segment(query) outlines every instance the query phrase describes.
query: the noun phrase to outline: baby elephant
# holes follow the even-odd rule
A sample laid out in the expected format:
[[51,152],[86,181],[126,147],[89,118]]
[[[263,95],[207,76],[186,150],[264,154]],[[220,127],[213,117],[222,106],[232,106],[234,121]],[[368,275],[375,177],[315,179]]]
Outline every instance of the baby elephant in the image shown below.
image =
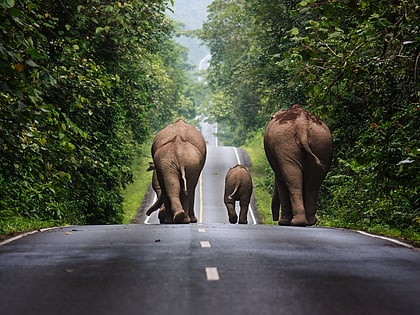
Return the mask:
[[237,165],[231,168],[230,168],[226,175],[225,181],[225,185],[224,202],[226,206],[228,213],[229,218],[229,222],[233,224],[237,223],[238,219],[235,209],[235,201],[239,201],[240,205],[239,224],[247,224],[247,218],[248,208],[253,188],[252,181],[249,171],[245,167],[241,165]]

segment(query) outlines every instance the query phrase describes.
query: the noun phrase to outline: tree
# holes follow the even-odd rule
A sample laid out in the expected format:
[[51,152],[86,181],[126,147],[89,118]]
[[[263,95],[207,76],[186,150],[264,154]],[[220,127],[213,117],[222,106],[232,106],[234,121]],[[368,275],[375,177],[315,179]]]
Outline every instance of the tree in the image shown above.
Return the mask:
[[[131,163],[136,145],[148,140],[153,130],[173,120],[178,114],[177,108],[182,106],[184,112],[190,112],[190,104],[181,98],[184,91],[180,52],[171,42],[172,26],[164,14],[169,1],[127,1],[123,3],[116,1],[73,1],[5,0],[0,3],[1,29],[0,56],[0,151],[0,220],[7,217],[20,216],[74,223],[116,223],[121,221],[122,188],[131,180]],[[169,115],[159,116],[165,102],[170,102]],[[176,62],[163,58],[171,53]],[[155,117],[159,117],[158,123],[151,123]]]

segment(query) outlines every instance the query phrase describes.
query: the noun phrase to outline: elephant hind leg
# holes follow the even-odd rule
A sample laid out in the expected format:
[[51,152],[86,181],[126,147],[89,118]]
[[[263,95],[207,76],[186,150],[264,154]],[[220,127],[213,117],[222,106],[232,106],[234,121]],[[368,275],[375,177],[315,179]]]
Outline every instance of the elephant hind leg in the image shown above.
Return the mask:
[[278,199],[277,203],[278,202],[279,202],[281,206],[281,215],[279,219],[278,220],[278,224],[281,225],[291,225],[291,223],[293,216],[290,200],[289,193],[287,187],[283,184],[278,184],[277,186],[276,184]]
[[308,225],[314,225],[317,221],[316,215],[317,209],[318,194],[322,182],[324,178],[326,173],[321,170],[315,168],[310,172],[306,172],[304,180],[304,188],[303,195],[305,207],[306,216],[308,221]]
[[233,200],[228,200],[230,201],[225,201],[225,205],[227,209],[229,221],[232,224],[236,224],[238,220],[238,217],[235,210],[235,201]]
[[280,204],[279,192],[277,180],[275,180],[274,183],[274,187],[273,191],[271,204],[272,216],[273,221],[277,221],[279,220]]
[[246,224],[248,223],[247,218],[248,212],[249,200],[240,200],[240,209],[239,220],[239,224]]

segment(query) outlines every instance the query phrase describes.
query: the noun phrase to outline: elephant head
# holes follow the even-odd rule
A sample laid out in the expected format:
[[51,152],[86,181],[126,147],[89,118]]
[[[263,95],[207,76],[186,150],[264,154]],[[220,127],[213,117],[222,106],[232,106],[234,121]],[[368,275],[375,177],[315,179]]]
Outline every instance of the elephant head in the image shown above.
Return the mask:
[[194,212],[194,208],[195,188],[205,162],[206,156],[206,146],[204,138],[196,128],[180,119],[158,132],[153,141],[151,150],[158,183],[161,189],[161,193],[154,205],[147,211],[147,216],[164,204],[164,215],[159,216],[160,222],[171,223],[184,223],[197,222]]
[[[332,163],[333,146],[331,133],[325,123],[298,105],[294,106],[288,110],[281,110],[274,114],[266,127],[264,137],[264,147],[268,161],[274,171],[275,177],[274,189],[272,199],[272,218],[281,225],[296,225],[301,226],[312,225],[316,223],[316,207],[319,189]],[[279,209],[281,205],[281,216],[279,219]]]

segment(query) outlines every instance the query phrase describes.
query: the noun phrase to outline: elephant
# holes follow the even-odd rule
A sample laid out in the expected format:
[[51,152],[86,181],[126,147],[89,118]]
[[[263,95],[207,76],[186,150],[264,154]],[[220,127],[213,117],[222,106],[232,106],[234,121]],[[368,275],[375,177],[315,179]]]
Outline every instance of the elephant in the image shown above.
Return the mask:
[[[290,109],[278,111],[271,117],[271,121],[267,124],[264,135],[264,147],[267,159],[274,172],[275,176],[271,207],[273,220],[278,221],[278,225],[309,226],[313,225],[317,222],[316,213],[319,188],[331,166],[333,155],[333,143],[331,134],[327,125],[317,117],[305,110],[299,105],[293,105]],[[281,216],[279,219],[279,209],[281,205]]]
[[161,189],[161,193],[156,202],[147,210],[146,214],[149,215],[154,211],[164,205],[164,211],[159,218],[161,222],[168,223],[196,223],[197,219],[194,213],[195,188],[198,182],[200,175],[205,163],[207,151],[205,140],[199,131],[193,126],[187,123],[182,119],[178,119],[177,121],[167,126],[157,133],[153,141],[151,151],[156,174]]
[[[158,179],[157,174],[155,170],[155,167],[153,162],[149,162],[149,169],[148,167],[147,171],[153,171],[152,176],[152,187],[156,194],[157,198],[158,200],[161,194],[161,188]],[[159,209],[159,213],[158,216],[160,223],[164,223],[166,211],[164,205],[161,205]]]
[[234,224],[238,222],[238,217],[235,210],[235,202],[238,201],[240,202],[239,224],[248,224],[247,219],[248,209],[253,189],[252,180],[251,176],[248,170],[243,166],[238,164],[228,170],[225,179],[225,183],[224,202],[226,206],[230,223]]

